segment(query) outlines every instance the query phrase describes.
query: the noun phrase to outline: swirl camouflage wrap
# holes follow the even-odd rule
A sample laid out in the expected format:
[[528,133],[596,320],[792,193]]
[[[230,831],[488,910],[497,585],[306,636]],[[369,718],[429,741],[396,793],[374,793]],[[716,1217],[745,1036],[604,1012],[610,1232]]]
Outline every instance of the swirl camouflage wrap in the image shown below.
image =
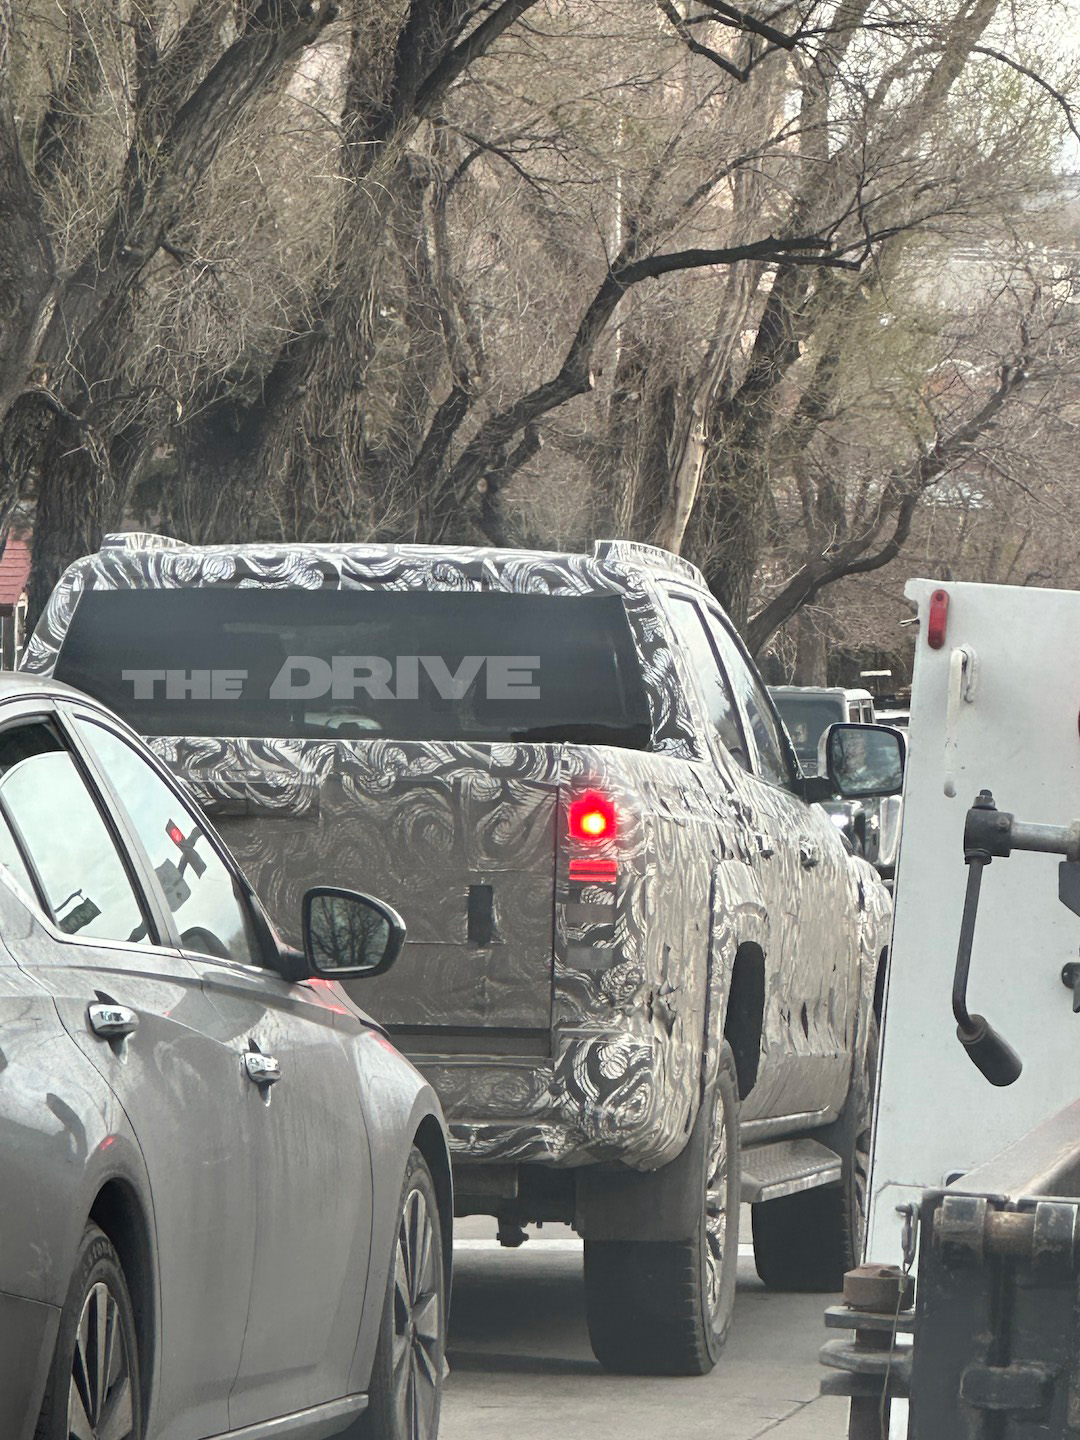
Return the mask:
[[[348,987],[431,1079],[443,1102],[459,1162],[525,1161],[563,1167],[616,1161],[645,1172],[663,1166],[684,1148],[725,1033],[749,1036],[739,1060],[744,1134],[766,1136],[777,1123],[802,1129],[835,1117],[848,1090],[857,1012],[872,993],[891,918],[890,898],[872,868],[852,857],[823,811],[761,773],[762,733],[736,755],[720,739],[676,600],[716,613],[700,575],[672,557],[611,541],[591,556],[404,545],[188,547],[156,537],[124,535],[66,571],[27,649],[23,669],[75,682],[122,712],[205,805],[285,936],[296,942],[302,895],[311,884],[341,884],[380,896],[401,911],[409,929],[404,953],[386,975]],[[236,736],[227,699],[195,733],[150,733],[93,671],[71,671],[65,642],[87,595],[136,590],[234,593],[238,590],[436,594],[603,598],[620,605],[647,710],[647,737],[631,746],[602,735],[426,739],[355,730]],[[595,791],[613,808],[614,832],[593,839],[572,834],[570,807]],[[163,667],[180,626],[160,637]]]

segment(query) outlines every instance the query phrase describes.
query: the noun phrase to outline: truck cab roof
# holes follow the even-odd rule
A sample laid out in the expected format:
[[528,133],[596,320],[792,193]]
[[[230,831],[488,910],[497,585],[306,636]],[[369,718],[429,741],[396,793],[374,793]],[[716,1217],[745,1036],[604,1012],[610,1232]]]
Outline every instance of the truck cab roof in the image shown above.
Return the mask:
[[439,557],[484,560],[499,568],[523,560],[584,558],[602,562],[614,562],[623,567],[639,567],[677,577],[703,589],[709,588],[699,568],[677,555],[653,545],[620,539],[595,540],[590,556],[577,552],[523,550],[514,548],[437,546],[418,544],[374,544],[366,542],[257,542],[221,545],[195,545],[160,533],[143,531],[110,532],[104,536],[98,554],[181,552],[187,556],[240,555],[269,557],[324,552],[332,556],[373,559],[381,555],[430,561]]

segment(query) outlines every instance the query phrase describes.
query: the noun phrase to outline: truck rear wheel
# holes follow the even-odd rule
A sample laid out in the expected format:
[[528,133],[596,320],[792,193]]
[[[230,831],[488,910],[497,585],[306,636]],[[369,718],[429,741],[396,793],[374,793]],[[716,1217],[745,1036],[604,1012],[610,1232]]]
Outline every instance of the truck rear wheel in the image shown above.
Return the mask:
[[609,1370],[624,1374],[701,1375],[713,1369],[728,1335],[734,1303],[738,1254],[739,1154],[737,1085],[733,1055],[725,1044],[710,1102],[710,1120],[690,1142],[699,1146],[696,1166],[702,1200],[697,1231],[685,1241],[622,1240],[585,1242],[585,1298],[590,1341],[596,1358]]
[[871,1011],[869,1033],[860,1064],[842,1114],[834,1124],[819,1133],[819,1139],[841,1156],[842,1174],[839,1186],[821,1187],[753,1205],[752,1216],[756,1272],[767,1287],[780,1291],[840,1292],[845,1272],[861,1262],[865,1231],[869,1156],[878,1045],[878,1021]]

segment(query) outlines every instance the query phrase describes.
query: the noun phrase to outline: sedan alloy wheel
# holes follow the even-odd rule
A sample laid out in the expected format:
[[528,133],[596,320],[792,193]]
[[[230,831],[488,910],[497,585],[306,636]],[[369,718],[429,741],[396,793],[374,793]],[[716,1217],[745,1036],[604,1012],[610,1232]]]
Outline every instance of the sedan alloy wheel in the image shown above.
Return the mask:
[[135,1422],[130,1359],[126,1335],[117,1300],[105,1282],[100,1281],[93,1285],[85,1299],[76,1334],[68,1401],[68,1429],[71,1440],[128,1440],[134,1433]]
[[405,1196],[395,1255],[393,1307],[394,1327],[392,1360],[395,1410],[402,1440],[424,1440],[434,1434],[443,1364],[441,1260],[435,1234],[438,1221],[429,1208],[427,1197],[420,1188],[411,1188]]

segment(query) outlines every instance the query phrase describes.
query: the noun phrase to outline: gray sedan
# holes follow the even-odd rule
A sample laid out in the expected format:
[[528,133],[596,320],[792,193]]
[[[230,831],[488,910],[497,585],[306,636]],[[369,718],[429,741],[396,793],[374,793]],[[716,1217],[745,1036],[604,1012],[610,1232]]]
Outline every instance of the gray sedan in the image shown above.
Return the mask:
[[0,1437],[11,1440],[188,1440],[242,1435],[246,1439],[435,1440],[442,1380],[452,1205],[445,1128],[433,1091],[333,981],[384,970],[401,946],[404,927],[390,908],[348,890],[316,889],[304,898],[305,953],[286,948],[203,815],[135,736],[109,712],[62,686],[4,676],[0,688]]

